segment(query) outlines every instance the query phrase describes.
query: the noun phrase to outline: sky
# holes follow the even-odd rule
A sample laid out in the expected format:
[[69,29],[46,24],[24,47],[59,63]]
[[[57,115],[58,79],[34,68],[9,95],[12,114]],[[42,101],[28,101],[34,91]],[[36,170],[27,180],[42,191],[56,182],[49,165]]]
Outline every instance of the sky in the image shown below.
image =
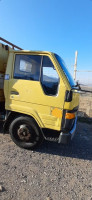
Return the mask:
[[[92,71],[92,0],[25,0],[0,0],[0,36],[9,41],[26,50],[41,50],[54,52],[58,54],[62,57],[66,64],[69,70],[73,74],[73,70],[75,59],[75,51],[78,50],[77,70]],[[77,72],[77,80],[84,83],[92,83],[92,72]]]

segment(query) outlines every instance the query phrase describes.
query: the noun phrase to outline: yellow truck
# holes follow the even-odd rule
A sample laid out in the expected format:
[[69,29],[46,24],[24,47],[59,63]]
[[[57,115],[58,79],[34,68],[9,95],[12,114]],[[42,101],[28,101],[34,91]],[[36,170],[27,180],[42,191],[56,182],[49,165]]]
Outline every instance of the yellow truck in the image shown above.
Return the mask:
[[[66,67],[62,58],[58,55],[54,53],[42,51],[31,51],[23,50],[15,45],[7,41],[0,37],[1,42],[0,45],[0,115],[4,120],[4,134],[9,132],[14,143],[23,148],[32,149],[38,146],[43,140],[57,141],[59,143],[67,143],[73,138],[76,128],[77,114],[79,102],[79,94],[76,89],[77,89],[74,81]],[[10,48],[11,45],[14,48]]]

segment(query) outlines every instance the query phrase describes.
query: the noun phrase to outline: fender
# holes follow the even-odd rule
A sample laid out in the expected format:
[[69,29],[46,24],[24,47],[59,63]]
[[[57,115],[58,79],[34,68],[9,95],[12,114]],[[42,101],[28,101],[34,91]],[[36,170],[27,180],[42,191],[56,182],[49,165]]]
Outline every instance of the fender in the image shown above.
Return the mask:
[[22,115],[23,116],[28,116],[33,118],[39,127],[44,128],[44,126],[40,118],[38,117],[40,116],[35,117],[33,114],[33,112],[31,115],[24,113],[26,114],[14,111],[6,111],[6,119],[3,126],[4,134],[8,132],[9,130],[9,126],[12,121],[16,118]]

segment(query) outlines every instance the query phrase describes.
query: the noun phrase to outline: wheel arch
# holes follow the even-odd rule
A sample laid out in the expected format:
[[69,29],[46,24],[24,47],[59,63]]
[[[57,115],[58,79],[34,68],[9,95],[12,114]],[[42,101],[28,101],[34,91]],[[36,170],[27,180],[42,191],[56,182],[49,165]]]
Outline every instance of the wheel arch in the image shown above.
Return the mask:
[[20,113],[12,111],[7,111],[7,114],[6,119],[3,126],[4,130],[4,134],[8,132],[9,131],[9,127],[12,121],[16,118],[22,116],[28,117],[32,118],[40,129],[43,128],[43,124],[42,124],[41,120],[39,120],[32,115],[24,114],[25,113]]

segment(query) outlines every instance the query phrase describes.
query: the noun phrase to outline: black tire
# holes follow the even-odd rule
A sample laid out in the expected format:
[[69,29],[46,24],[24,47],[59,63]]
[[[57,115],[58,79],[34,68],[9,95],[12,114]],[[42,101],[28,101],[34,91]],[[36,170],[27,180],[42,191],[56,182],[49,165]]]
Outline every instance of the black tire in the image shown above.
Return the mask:
[[14,143],[20,147],[22,148],[29,149],[33,149],[35,148],[42,143],[43,139],[43,136],[40,129],[34,120],[35,119],[33,119],[29,117],[21,116],[13,120],[9,128],[9,132]]

